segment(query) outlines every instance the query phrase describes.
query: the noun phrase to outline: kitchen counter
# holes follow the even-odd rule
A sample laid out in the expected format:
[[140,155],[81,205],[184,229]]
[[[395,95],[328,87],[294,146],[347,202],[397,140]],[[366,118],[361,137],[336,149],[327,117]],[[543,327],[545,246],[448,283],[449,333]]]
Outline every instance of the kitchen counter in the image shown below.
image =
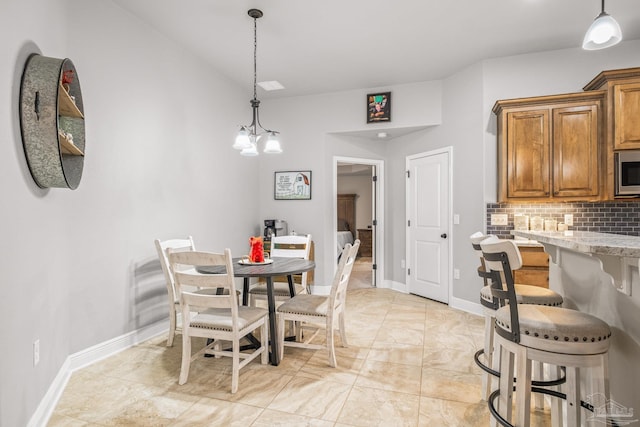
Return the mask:
[[624,257],[640,258],[640,237],[603,233],[579,231],[552,232],[546,231],[528,231],[514,230],[510,233],[517,237],[522,237],[536,240],[541,243],[545,243],[564,248],[588,254],[597,254]]

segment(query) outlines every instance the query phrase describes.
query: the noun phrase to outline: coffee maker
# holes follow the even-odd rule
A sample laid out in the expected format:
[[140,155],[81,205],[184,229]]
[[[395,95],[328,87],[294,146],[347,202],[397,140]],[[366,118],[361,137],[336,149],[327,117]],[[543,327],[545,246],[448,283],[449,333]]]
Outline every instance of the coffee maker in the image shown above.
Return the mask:
[[288,227],[286,221],[282,220],[273,219],[264,220],[264,240],[270,240],[272,235],[279,236],[288,235]]

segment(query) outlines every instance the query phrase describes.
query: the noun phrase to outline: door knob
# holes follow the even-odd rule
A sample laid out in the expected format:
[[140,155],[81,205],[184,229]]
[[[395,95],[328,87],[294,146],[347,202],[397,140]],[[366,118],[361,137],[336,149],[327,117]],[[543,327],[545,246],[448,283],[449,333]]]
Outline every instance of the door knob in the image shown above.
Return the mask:
[[444,239],[448,238],[447,237],[447,234],[445,233],[444,233],[439,236]]

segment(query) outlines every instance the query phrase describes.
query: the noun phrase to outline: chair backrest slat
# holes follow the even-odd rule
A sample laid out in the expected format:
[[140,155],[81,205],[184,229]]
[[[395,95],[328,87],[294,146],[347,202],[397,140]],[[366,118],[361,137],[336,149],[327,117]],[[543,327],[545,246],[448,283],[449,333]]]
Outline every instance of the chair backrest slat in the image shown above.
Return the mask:
[[360,244],[360,240],[358,238],[353,245],[347,244],[344,249],[336,272],[332,283],[329,300],[332,307],[337,307],[340,305],[345,303],[348,284],[350,277],[357,255]]
[[[230,250],[226,248],[224,254],[194,251],[188,252],[174,252],[169,248],[168,253],[169,264],[175,281],[176,289],[179,294],[181,303],[187,311],[194,306],[200,309],[213,308],[230,308],[235,328],[237,320],[238,304],[235,286],[233,264]],[[224,273],[210,274],[203,274],[196,271],[197,266],[221,266],[225,266]],[[198,288],[197,292],[192,291],[193,287]]]
[[[310,255],[311,241],[311,234],[306,235],[298,235],[276,236],[272,237],[271,243],[270,256],[275,257],[302,258],[303,259],[308,260]],[[306,272],[299,275],[293,275],[294,282],[307,286],[307,274]],[[286,276],[273,278],[275,282],[286,282],[287,280]]]

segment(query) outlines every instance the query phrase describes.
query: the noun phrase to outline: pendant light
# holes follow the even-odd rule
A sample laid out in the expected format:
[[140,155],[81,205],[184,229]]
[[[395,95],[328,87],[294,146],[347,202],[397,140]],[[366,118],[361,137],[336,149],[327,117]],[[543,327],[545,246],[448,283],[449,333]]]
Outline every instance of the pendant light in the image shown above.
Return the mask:
[[266,153],[283,153],[277,136],[279,132],[272,130],[266,129],[260,124],[259,117],[259,106],[260,102],[257,98],[257,19],[263,16],[262,10],[254,9],[250,9],[247,14],[254,19],[254,71],[253,98],[250,103],[252,109],[253,117],[252,123],[247,126],[241,126],[233,145],[234,149],[241,150],[240,154],[244,156],[255,156],[259,155],[257,145],[259,140],[266,136],[266,141],[264,151]]
[[605,0],[602,0],[602,9],[600,14],[595,19],[587,31],[583,41],[582,48],[586,50],[594,50],[603,49],[618,44],[622,39],[622,35],[620,27],[616,20],[605,12]]

